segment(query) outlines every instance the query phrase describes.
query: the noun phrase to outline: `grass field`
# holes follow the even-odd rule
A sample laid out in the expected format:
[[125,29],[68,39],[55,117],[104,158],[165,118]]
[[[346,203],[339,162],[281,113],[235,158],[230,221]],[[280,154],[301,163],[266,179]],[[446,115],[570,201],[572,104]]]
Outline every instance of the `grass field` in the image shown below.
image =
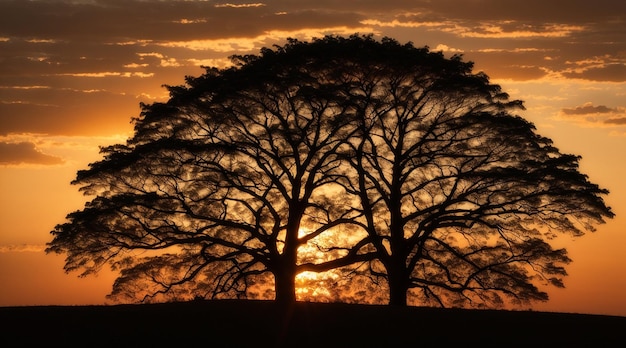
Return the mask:
[[412,307],[406,308],[364,305],[311,303],[300,302],[285,312],[270,301],[198,301],[178,303],[102,306],[60,306],[0,307],[0,346],[5,347],[273,347],[427,347],[455,344],[471,347],[626,347],[626,317],[521,311],[469,310]]

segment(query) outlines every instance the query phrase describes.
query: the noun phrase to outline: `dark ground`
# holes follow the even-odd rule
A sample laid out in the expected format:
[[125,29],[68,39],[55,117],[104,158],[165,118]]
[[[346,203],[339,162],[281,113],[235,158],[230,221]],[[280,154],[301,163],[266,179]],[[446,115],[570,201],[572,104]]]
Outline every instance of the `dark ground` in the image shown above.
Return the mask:
[[310,303],[298,303],[290,312],[289,320],[283,320],[282,312],[270,301],[195,301],[194,302],[141,305],[0,307],[0,346],[5,347],[187,347],[338,347],[444,347],[448,345],[470,347],[626,347],[626,317],[520,311],[500,311],[423,308],[416,307],[402,308],[362,305]]

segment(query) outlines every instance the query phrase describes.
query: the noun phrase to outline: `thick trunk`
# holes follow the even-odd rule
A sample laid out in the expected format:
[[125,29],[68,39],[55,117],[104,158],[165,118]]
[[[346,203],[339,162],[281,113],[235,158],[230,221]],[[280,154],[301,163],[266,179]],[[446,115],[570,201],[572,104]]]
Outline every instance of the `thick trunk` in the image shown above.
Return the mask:
[[293,271],[283,270],[274,274],[275,278],[275,302],[278,318],[275,346],[280,347],[284,346],[284,341],[288,334],[292,330],[293,324],[293,313],[296,301],[295,290],[295,267],[292,267]]
[[389,305],[394,306],[407,306],[407,287],[403,284],[399,282],[395,282],[389,279],[389,292],[390,296]]
[[295,283],[297,255],[297,240],[294,240],[293,235],[288,227],[287,235],[279,269],[274,273],[275,281],[275,301],[277,308],[280,322],[278,327],[277,346],[282,346],[287,333],[291,331],[293,311],[296,302]]
[[[394,150],[394,156],[391,183],[389,190],[389,199],[388,204],[390,219],[390,224],[389,228],[390,236],[390,255],[385,265],[388,277],[390,301],[390,305],[397,306],[406,306],[410,271],[407,271],[406,263],[408,254],[404,232],[405,224],[402,209],[402,185],[403,169],[400,165],[403,155],[404,127],[399,132],[398,142]],[[399,122],[398,125],[400,128],[403,122]]]
[[389,260],[386,265],[388,277],[390,301],[390,305],[397,306],[407,306],[407,293],[409,285],[409,276],[411,272],[408,270],[406,265],[408,253],[407,252],[406,241],[404,237],[404,225],[402,217],[401,205],[400,201],[402,196],[399,191],[399,185],[393,185],[391,191],[391,197],[389,206],[390,214],[390,243],[391,241],[390,250],[391,254]]
[[275,301],[280,304],[289,305],[295,303],[296,299],[295,290],[295,271],[283,270],[284,271],[275,273]]
[[[297,269],[297,252],[299,245],[298,235],[300,224],[300,220],[304,210],[303,205],[296,202],[292,202],[289,209],[290,213],[287,223],[285,241],[282,253],[278,258],[278,265],[274,272],[275,282],[275,304],[276,302],[280,323],[278,329],[277,346],[282,346],[286,334],[291,331],[293,311],[296,303],[295,280]],[[294,193],[294,197],[298,197],[297,189]]]
[[275,274],[275,280],[276,302],[289,305],[295,303],[296,299],[295,290],[295,280],[297,269],[297,250],[299,246],[298,233],[303,209],[298,204],[293,204],[290,209],[291,213],[286,228],[285,242],[282,254],[280,257],[280,264]]
[[396,265],[393,270],[388,268],[388,274],[389,296],[390,294],[389,304],[393,306],[407,306],[407,294],[409,287],[409,280],[403,265]]

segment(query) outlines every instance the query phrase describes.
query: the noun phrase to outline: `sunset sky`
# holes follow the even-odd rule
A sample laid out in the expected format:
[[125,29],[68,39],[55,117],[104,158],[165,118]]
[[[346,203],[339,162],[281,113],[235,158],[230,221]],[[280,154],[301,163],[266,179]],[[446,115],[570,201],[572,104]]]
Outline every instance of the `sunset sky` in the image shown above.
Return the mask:
[[168,100],[164,85],[182,85],[185,75],[200,76],[203,66],[227,67],[229,55],[256,53],[263,47],[285,44],[287,37],[305,40],[326,35],[374,34],[378,38],[386,36],[449,55],[462,54],[465,60],[475,61],[475,72],[483,71],[515,99],[523,100],[527,109],[519,114],[536,124],[538,133],[552,139],[561,152],[582,155],[581,170],[592,181],[611,192],[604,198],[617,216],[581,238],[562,237],[553,244],[568,249],[574,262],[569,265],[564,289],[547,288],[552,300],[532,307],[537,310],[626,316],[626,135],[626,0],[364,0],[360,1],[302,0],[255,1],[163,0],[0,0],[0,306],[31,305],[104,304],[114,278],[110,271],[84,280],[63,272],[63,257],[44,254],[45,243],[51,241],[50,231],[72,211],[81,209],[87,199],[70,183],[78,170],[99,159],[98,146],[124,142],[132,133],[131,119],[139,115],[139,103]]

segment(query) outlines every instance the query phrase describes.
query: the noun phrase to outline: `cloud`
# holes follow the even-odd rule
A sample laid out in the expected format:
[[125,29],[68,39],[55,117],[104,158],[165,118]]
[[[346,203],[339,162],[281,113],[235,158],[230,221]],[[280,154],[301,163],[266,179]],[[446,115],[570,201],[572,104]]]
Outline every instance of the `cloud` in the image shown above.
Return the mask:
[[59,74],[59,76],[87,77],[92,78],[115,77],[125,77],[123,78],[136,77],[145,78],[154,76],[154,73],[130,72],[86,72],[82,73],[69,73]]
[[23,90],[30,90],[45,89],[49,89],[52,87],[48,86],[41,86],[35,85],[37,86],[0,86],[0,90],[4,89]]
[[442,51],[444,52],[455,53],[462,52],[462,50],[456,48],[450,47],[447,45],[443,44],[439,44],[432,50],[436,52],[438,51]]
[[281,45],[290,37],[306,40],[328,34],[347,35],[358,33],[393,37],[402,42],[412,41],[416,46],[429,46],[447,53],[461,53],[492,78],[523,81],[553,78],[592,81],[626,81],[626,61],[624,45],[626,2],[610,0],[569,0],[565,11],[561,1],[529,0],[522,2],[495,0],[360,0],[350,1],[316,0],[169,1],[155,0],[72,0],[0,1],[0,115],[16,115],[0,122],[0,135],[11,133],[42,133],[55,135],[110,134],[125,132],[129,127],[129,120],[139,112],[138,102],[157,99],[149,96],[167,95],[160,86],[182,84],[185,76],[197,76],[203,72],[199,65],[224,67],[229,65],[228,56],[235,54],[256,54],[260,48]]
[[183,24],[194,24],[201,23],[205,23],[208,21],[205,19],[190,19],[182,18],[184,19],[174,20],[173,21],[174,23]]
[[515,53],[536,52],[541,52],[550,51],[547,49],[541,49],[529,47],[530,48],[522,48],[516,47],[518,48],[507,49],[509,48],[487,48],[477,49],[476,52],[487,53],[500,53],[504,52],[509,53]]
[[219,4],[215,4],[214,7],[219,8],[225,7],[234,8],[242,8],[259,7],[266,6],[266,4],[260,3],[256,3],[238,4],[226,3],[223,3]]
[[45,251],[46,247],[45,245],[22,244],[17,245],[13,244],[9,244],[11,245],[0,245],[0,253],[19,252],[41,252]]
[[[0,101],[0,114],[2,118],[0,124],[0,135],[27,133],[32,133],[54,135],[106,135],[124,133],[131,128],[131,118],[136,116],[140,113],[139,103],[144,100],[137,97],[144,93],[155,95],[159,95],[166,91],[160,85],[148,86],[141,84],[139,79],[128,79],[124,83],[120,83],[120,77],[114,76],[96,78],[90,77],[60,76],[48,77],[53,84],[64,84],[65,86],[61,88],[26,90],[7,90],[3,94],[4,102]],[[177,74],[178,81],[182,81],[184,75]],[[114,93],[108,89],[116,88],[120,91]],[[162,83],[168,82],[162,77]]]
[[420,2],[422,6],[428,9],[434,14],[444,15],[448,17],[490,21],[495,20],[514,20],[532,22],[546,22],[557,23],[561,22],[586,23],[597,21],[605,21],[619,19],[623,19],[623,15],[626,11],[626,2],[613,0],[597,0],[593,1],[585,0],[552,1],[540,0],[511,1],[493,0],[438,0]]
[[226,58],[220,58],[218,59],[188,59],[188,62],[195,66],[204,66],[213,67],[224,68],[232,66],[232,62],[230,59]]
[[563,73],[564,76],[570,78],[584,79],[594,81],[606,81],[621,82],[626,81],[626,60],[622,63],[615,63],[599,66],[594,66],[576,71],[567,71]]
[[579,25],[544,23],[530,24],[526,22],[507,20],[483,22],[473,22],[465,20],[457,20],[450,18],[434,21],[420,14],[415,19],[395,19],[387,21],[383,21],[378,19],[368,19],[360,21],[361,24],[379,27],[402,28],[427,28],[431,31],[438,30],[445,32],[450,33],[462,38],[502,39],[553,38],[561,38],[569,36],[575,33],[584,31],[586,27]]
[[425,21],[413,21],[409,20],[407,21],[403,21],[396,19],[389,21],[384,21],[376,19],[368,19],[360,21],[361,24],[371,26],[397,28],[395,27],[408,28],[418,28],[422,27],[433,28],[438,28],[452,25],[452,23],[439,22]]
[[619,125],[626,125],[626,116],[623,117],[613,118],[608,119],[604,121],[606,124]]
[[344,26],[339,27],[317,28],[304,28],[296,30],[274,30],[268,31],[259,36],[251,37],[228,38],[222,39],[197,40],[160,43],[156,45],[165,47],[184,48],[195,51],[235,52],[240,51],[248,52],[257,50],[271,42],[286,40],[288,38],[297,38],[305,40],[309,40],[315,37],[322,37],[327,34],[342,35],[350,35],[356,32],[372,32],[372,28],[366,27],[352,28]]
[[54,156],[48,155],[39,151],[34,143],[26,142],[14,143],[0,142],[0,165],[38,164],[47,165],[55,165],[64,163],[64,159]]
[[461,37],[470,38],[475,38],[512,39],[545,38],[561,38],[570,36],[575,32],[583,31],[586,27],[561,24],[535,25],[530,25],[526,23],[519,23],[507,21],[502,23],[481,23],[476,26],[468,27],[460,25],[456,25],[450,28],[444,28],[443,30],[457,35]]
[[581,106],[577,106],[573,108],[562,108],[562,112],[567,115],[583,115],[603,113],[613,113],[617,112],[617,109],[608,107],[603,105],[594,106],[589,102]]
[[576,122],[585,126],[598,127],[620,127],[626,125],[626,108],[618,107],[613,108],[602,105],[594,105],[590,101],[582,105],[570,108],[565,108],[561,109],[560,113],[562,117]]

